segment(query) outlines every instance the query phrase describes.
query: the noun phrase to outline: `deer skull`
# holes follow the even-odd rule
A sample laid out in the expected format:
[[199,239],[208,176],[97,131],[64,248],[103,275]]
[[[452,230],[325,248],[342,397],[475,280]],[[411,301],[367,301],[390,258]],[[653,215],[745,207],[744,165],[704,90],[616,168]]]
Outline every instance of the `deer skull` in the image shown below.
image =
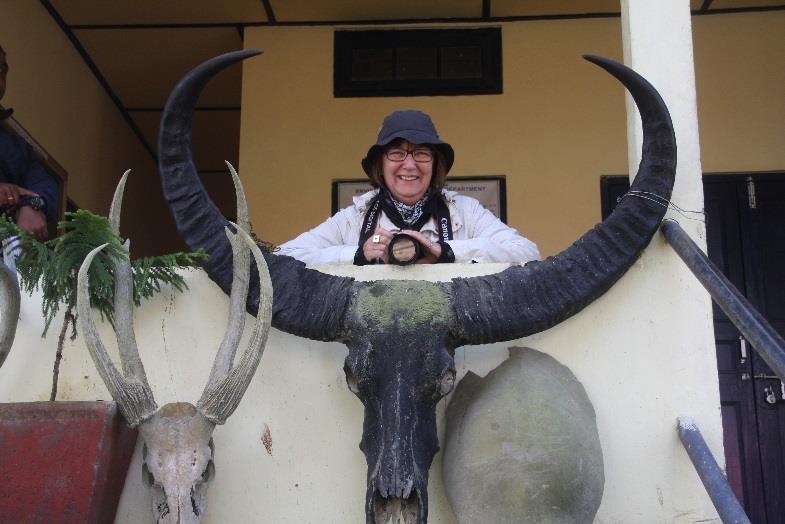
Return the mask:
[[[116,369],[97,334],[90,306],[88,284],[88,270],[95,256],[105,245],[92,250],[81,266],[78,277],[78,319],[90,353],[99,373],[129,424],[138,427],[144,441],[143,479],[152,489],[155,522],[188,524],[201,522],[206,506],[206,492],[214,473],[212,433],[216,425],[224,423],[237,407],[254,374],[262,355],[271,321],[272,288],[267,267],[258,248],[248,234],[247,208],[239,179],[233,169],[229,166],[235,182],[238,202],[238,225],[234,234],[227,226],[225,233],[232,247],[234,264],[228,327],[216,356],[210,376],[201,398],[196,405],[180,402],[166,404],[159,409],[153,397],[138,351],[133,330],[131,266],[127,260],[115,260],[115,322],[123,374]],[[258,278],[265,292],[249,345],[237,364],[233,364],[244,326],[250,263],[249,251],[255,258]],[[120,203],[127,173],[118,185],[110,217],[115,233],[119,230]]]

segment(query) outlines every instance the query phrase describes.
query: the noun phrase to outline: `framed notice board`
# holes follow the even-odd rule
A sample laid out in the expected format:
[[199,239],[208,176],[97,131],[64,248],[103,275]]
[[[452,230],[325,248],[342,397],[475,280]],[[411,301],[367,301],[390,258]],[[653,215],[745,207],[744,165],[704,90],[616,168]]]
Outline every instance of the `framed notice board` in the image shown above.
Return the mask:
[[[445,189],[458,192],[460,194],[477,199],[485,207],[495,214],[502,222],[507,223],[506,189],[506,179],[504,175],[490,175],[486,176],[463,177],[459,176],[448,177],[445,184]],[[373,188],[367,179],[339,179],[332,182],[332,214],[353,204],[352,198],[363,194]]]

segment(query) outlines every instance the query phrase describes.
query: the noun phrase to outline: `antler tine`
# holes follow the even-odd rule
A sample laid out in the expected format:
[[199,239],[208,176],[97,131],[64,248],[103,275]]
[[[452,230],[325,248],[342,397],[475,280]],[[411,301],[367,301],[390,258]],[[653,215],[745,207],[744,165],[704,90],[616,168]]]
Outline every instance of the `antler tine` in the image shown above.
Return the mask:
[[132,377],[129,381],[122,377],[113,363],[97,333],[92,313],[89,296],[89,284],[88,271],[93,259],[107,244],[103,244],[90,252],[83,262],[78,273],[77,288],[77,307],[79,327],[84,336],[86,344],[95,365],[100,375],[111,395],[118,404],[128,424],[133,427],[146,420],[156,412],[157,406],[150,388],[146,381],[140,382]]
[[[123,258],[114,260],[115,285],[114,298],[115,330],[124,377],[134,379],[149,389],[148,383],[144,367],[140,357],[133,327],[133,282],[131,265],[129,259]],[[128,254],[130,241],[123,243],[123,248]]]
[[[0,304],[2,304],[2,314],[0,317],[0,366],[2,366],[9,353],[14,340],[19,316],[21,295],[15,271],[10,266],[5,263],[6,257],[0,264]],[[8,252],[5,257],[9,256]]]
[[250,234],[250,222],[246,196],[245,195],[244,188],[237,172],[230,162],[226,161],[225,162],[229,170],[230,170],[235,188],[237,213],[236,224],[244,231]]
[[119,236],[119,229],[121,213],[122,201],[127,178],[131,171],[130,169],[125,171],[117,185],[110,208],[109,217],[110,225],[113,232]]
[[[114,259],[115,279],[114,308],[115,314],[115,327],[123,373],[125,377],[132,377],[149,388],[144,368],[140,358],[133,328],[133,283],[131,266],[129,260],[125,258]],[[119,236],[122,203],[126,182],[131,169],[125,171],[117,185],[110,208],[109,219],[112,231]],[[126,240],[123,247],[127,255],[130,251],[130,240]]]
[[[133,328],[133,283],[131,266],[127,257],[114,259],[115,279],[114,307],[115,317],[115,327],[123,373],[125,377],[132,377],[149,388],[144,368],[140,358]],[[130,169],[125,171],[117,185],[110,208],[109,219],[112,231],[119,236],[122,203],[127,179],[131,171]],[[130,240],[126,240],[123,247],[127,255],[130,251]]]
[[220,382],[225,379],[231,368],[234,361],[236,352],[245,326],[245,303],[248,292],[249,283],[250,255],[248,249],[237,235],[232,233],[226,228],[226,233],[232,248],[233,262],[233,277],[230,296],[230,305],[226,331],[215,358],[208,382],[205,388],[202,398]]
[[[225,378],[231,368],[234,361],[237,348],[245,326],[245,302],[248,293],[249,285],[250,253],[242,242],[233,235],[227,235],[232,249],[233,265],[233,276],[230,295],[230,306],[226,332],[215,358],[205,391],[212,389],[216,384]],[[235,188],[237,213],[237,226],[248,233],[250,229],[247,203],[242,184],[234,167],[227,160],[226,164],[230,171]]]
[[[272,283],[266,262],[254,240],[244,231],[238,227],[236,234],[232,235],[228,228],[225,229],[233,244],[243,242],[247,245],[242,251],[250,248],[257,266],[260,284],[260,300],[256,320],[249,344],[240,361],[221,382],[210,388],[206,388],[197,406],[201,413],[207,418],[216,424],[223,424],[236,408],[247,388],[260,362],[265,346],[272,318],[272,300],[273,296]],[[242,296],[242,303],[246,297]]]

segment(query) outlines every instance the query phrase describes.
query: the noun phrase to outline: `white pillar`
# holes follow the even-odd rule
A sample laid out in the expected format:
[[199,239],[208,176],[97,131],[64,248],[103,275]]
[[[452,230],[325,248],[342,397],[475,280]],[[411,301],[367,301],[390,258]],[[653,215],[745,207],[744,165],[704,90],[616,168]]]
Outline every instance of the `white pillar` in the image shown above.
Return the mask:
[[[708,409],[695,419],[718,462],[724,464],[718,381],[710,297],[681,260],[658,233],[626,280],[626,291],[641,297],[644,314],[653,327],[649,330],[644,323],[630,329],[645,331],[652,343],[636,350],[650,351],[661,345],[673,344],[669,356],[652,363],[644,376],[667,367],[672,374],[679,369],[689,369],[699,375],[686,382],[675,380],[665,388],[682,400],[669,408],[663,418],[672,418],[673,424],[660,438],[668,439],[667,451],[660,450],[663,468],[674,473],[672,482],[657,488],[657,503],[647,502],[644,521],[677,521],[682,509],[689,507],[690,518],[716,518],[709,498],[676,435],[676,416],[690,414],[687,399],[699,399]],[[703,200],[690,7],[690,0],[621,0],[624,62],[656,86],[669,109],[674,126],[677,144],[677,173],[671,202],[684,210],[703,211]],[[627,121],[629,172],[635,174],[640,160],[642,137],[640,118],[631,97],[627,95]],[[705,224],[701,213],[688,213],[689,218],[670,208],[665,217],[675,219],[705,251]],[[629,479],[642,472],[633,467],[624,473]],[[648,450],[641,448],[639,453],[646,454]],[[665,392],[654,391],[655,396]]]
[[[648,79],[658,90],[669,108],[676,134],[678,153],[678,167],[672,202],[683,209],[698,211],[703,210],[703,199],[696,95],[690,8],[690,0],[621,0],[624,61],[629,66]],[[631,176],[635,175],[640,159],[642,136],[640,118],[631,97],[627,95],[628,157]],[[702,222],[690,220],[670,209],[667,216],[676,219],[689,234],[705,249],[705,229]],[[701,218],[699,214],[689,213],[690,217]]]

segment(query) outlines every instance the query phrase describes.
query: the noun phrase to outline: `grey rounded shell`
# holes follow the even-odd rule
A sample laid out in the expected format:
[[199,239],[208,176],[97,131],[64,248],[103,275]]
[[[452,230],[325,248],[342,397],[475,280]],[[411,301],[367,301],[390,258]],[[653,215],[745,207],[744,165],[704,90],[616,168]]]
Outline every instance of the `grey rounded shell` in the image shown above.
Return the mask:
[[447,410],[447,426],[443,463],[444,481],[449,501],[460,523],[583,523],[592,522],[601,502],[604,485],[603,457],[593,407],[583,387],[570,370],[548,355],[529,348],[510,348],[510,358],[483,378],[470,373],[458,385]]

